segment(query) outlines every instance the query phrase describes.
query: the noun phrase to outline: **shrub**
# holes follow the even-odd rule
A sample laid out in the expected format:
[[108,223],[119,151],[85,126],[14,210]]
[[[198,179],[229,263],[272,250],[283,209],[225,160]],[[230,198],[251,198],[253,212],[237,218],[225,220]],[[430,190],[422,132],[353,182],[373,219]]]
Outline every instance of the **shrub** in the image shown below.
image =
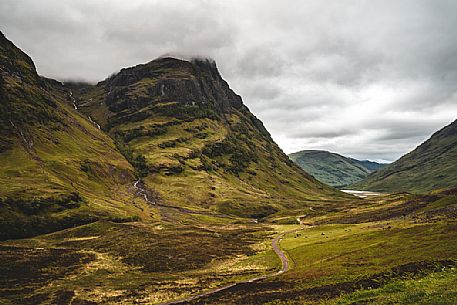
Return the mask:
[[139,177],[145,177],[148,175],[149,171],[149,169],[146,163],[146,160],[144,156],[140,155],[139,155],[135,157],[133,161],[133,165],[136,170]]
[[61,195],[56,197],[40,198],[34,199],[12,198],[8,197],[0,200],[0,205],[4,206],[8,206],[12,210],[22,214],[29,215],[35,215],[42,214],[50,212],[61,211],[67,209],[72,209],[80,207],[81,203],[83,200],[78,193],[72,191],[72,193]]
[[149,168],[146,161],[145,157],[141,155],[133,156],[133,153],[128,145],[126,145],[122,137],[118,134],[116,134],[115,137],[115,143],[118,149],[135,169],[137,176],[142,177],[146,177],[149,172]]
[[[222,162],[220,167],[224,167],[225,171],[235,174],[238,174],[242,172],[248,167],[250,162],[257,162],[257,157],[253,149],[245,141],[241,140],[236,135],[230,135],[221,142],[212,143],[208,145],[203,149],[202,154],[210,158],[214,158],[223,156],[228,154],[230,163],[228,164]],[[204,163],[204,159],[202,157],[202,163]]]

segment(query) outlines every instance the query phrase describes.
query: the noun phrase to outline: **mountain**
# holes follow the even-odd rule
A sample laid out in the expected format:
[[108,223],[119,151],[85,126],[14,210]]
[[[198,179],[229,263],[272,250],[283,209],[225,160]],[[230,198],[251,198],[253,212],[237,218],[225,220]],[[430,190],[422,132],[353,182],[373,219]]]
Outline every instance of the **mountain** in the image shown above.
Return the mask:
[[391,192],[402,192],[425,193],[433,190],[454,187],[457,183],[457,121],[454,122],[435,133],[429,139],[412,151],[386,167],[370,175],[364,180],[352,186],[358,189]]
[[281,210],[301,207],[308,200],[323,200],[340,195],[334,190],[317,181],[290,161],[273,140],[261,121],[256,118],[243,103],[241,97],[235,93],[222,78],[213,60],[203,59],[186,61],[173,58],[160,58],[147,63],[124,69],[96,85],[75,84],[74,90],[78,106],[81,112],[93,118],[116,142],[118,147],[136,168],[148,190],[158,195],[163,201],[190,208],[207,209],[216,212],[254,218],[264,217]]
[[349,158],[350,159],[361,165],[365,168],[372,172],[379,170],[379,169],[384,167],[389,163],[380,163],[368,160],[360,160]]
[[[152,198],[162,203],[219,213],[258,218],[283,210],[303,207],[308,200],[332,200],[342,195],[317,181],[293,164],[273,141],[261,122],[253,115],[221,77],[214,62],[207,60],[184,61],[171,58],[161,58],[146,64],[125,69],[96,85],[78,84],[65,84],[39,76],[31,59],[1,34],[0,39],[0,172],[0,239],[39,234],[102,219],[121,221],[156,219],[161,212],[151,207]],[[139,193],[150,199],[144,201]],[[142,181],[134,185],[139,177]]]
[[372,172],[386,165],[366,160],[362,161],[347,157],[338,154],[320,150],[303,150],[289,155],[289,158],[302,168],[305,171],[309,173],[322,182],[337,188],[343,187],[356,182],[360,181],[366,177]]

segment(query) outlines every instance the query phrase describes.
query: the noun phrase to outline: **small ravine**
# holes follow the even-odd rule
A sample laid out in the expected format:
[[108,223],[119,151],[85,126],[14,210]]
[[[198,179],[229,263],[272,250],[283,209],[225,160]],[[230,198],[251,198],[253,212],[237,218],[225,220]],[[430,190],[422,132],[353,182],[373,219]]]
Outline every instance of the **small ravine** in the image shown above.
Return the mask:
[[[74,98],[72,90],[70,88],[69,92],[69,96],[72,102],[72,104],[75,110],[78,110],[78,107],[76,103],[76,99]],[[87,116],[88,120],[99,129],[101,129],[101,127],[98,123],[93,120],[91,116]]]

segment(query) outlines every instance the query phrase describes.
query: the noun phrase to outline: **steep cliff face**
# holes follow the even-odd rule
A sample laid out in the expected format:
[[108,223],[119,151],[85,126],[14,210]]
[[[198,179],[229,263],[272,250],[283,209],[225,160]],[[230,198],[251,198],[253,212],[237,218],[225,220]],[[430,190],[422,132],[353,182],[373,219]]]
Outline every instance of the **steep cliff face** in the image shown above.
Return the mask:
[[18,133],[27,146],[31,146],[31,139],[27,139],[26,125],[31,125],[37,122],[49,121],[51,123],[55,123],[55,116],[52,111],[56,104],[40,89],[45,87],[45,82],[37,74],[32,60],[23,52],[17,48],[0,32],[0,96],[1,100],[0,109],[0,152],[3,152],[12,146],[14,136]]
[[222,78],[214,62],[209,60],[184,61],[172,58],[161,58],[145,64],[125,69],[95,86],[82,87],[78,91],[78,104],[83,112],[93,117],[117,142],[119,148],[135,166],[138,174],[143,177],[148,187],[159,192],[163,200],[183,205],[215,210],[247,217],[263,217],[286,208],[298,208],[306,204],[306,200],[327,199],[340,196],[337,192],[312,178],[292,162],[288,158],[274,142],[262,123],[244,105],[240,96],[236,94]]
[[[106,98],[106,102],[110,110],[118,112],[133,107],[137,109],[146,106],[152,102],[174,102],[186,105],[197,105],[201,106],[207,104],[212,105],[214,109],[222,113],[229,113],[233,108],[240,109],[243,105],[240,97],[233,92],[219,74],[215,62],[208,60],[195,60],[191,62],[178,60],[171,58],[162,58],[143,65],[139,65],[131,68],[123,69],[117,74],[103,82],[109,93]],[[134,95],[126,96],[129,90],[129,86],[133,86],[140,82],[143,86],[143,95]]]
[[30,83],[36,83],[39,79],[33,62],[30,57],[19,49],[0,32],[0,68],[3,75],[11,75],[21,79]]

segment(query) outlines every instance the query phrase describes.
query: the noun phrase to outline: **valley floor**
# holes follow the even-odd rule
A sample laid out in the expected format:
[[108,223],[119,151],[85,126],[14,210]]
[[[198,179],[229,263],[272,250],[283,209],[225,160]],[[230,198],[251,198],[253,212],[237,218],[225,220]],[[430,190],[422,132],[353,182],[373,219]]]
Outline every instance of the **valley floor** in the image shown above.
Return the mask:
[[[293,215],[283,215],[256,223],[250,220],[226,217],[184,214],[174,210],[168,211],[167,218],[174,221],[116,223],[112,222],[98,222],[28,239],[0,242],[0,304],[172,304],[174,300],[184,299],[186,304],[447,304],[457,304],[457,200],[454,194],[439,194],[433,196],[387,195],[353,200],[345,205],[308,208]],[[285,253],[287,260],[281,261],[277,254]],[[208,291],[214,292],[197,298],[192,297]],[[229,288],[219,291],[215,290],[225,286]]]

